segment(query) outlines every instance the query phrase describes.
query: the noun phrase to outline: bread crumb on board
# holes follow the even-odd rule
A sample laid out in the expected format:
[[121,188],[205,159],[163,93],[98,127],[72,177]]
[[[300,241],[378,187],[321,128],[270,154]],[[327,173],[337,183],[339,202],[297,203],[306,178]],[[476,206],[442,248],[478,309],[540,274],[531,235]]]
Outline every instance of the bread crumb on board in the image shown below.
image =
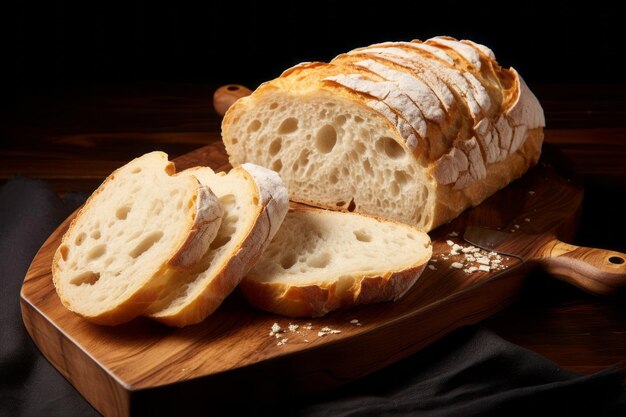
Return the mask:
[[[450,260],[449,268],[462,270],[467,274],[472,274],[478,272],[488,272],[496,270],[504,270],[507,266],[502,262],[510,258],[504,257],[493,251],[488,251],[472,245],[463,245],[447,238],[446,243],[450,249],[448,252],[433,256],[429,262],[428,267],[431,270],[437,270],[437,267],[433,264],[441,260],[445,261]],[[517,230],[521,227],[516,224],[512,230]],[[452,237],[452,234],[447,235]]]
[[[290,323],[284,328],[276,322],[271,327],[269,333],[269,337],[280,339],[276,342],[276,346],[283,346],[289,342],[290,338],[284,336],[288,333],[294,334],[297,341],[298,336],[303,337],[302,341],[306,344],[310,342],[309,338],[310,334],[314,327],[311,322],[303,324]],[[342,330],[334,329],[328,326],[324,326],[317,333],[317,337],[324,337],[329,335],[342,333]],[[354,327],[363,326],[359,319],[354,318],[348,322]]]

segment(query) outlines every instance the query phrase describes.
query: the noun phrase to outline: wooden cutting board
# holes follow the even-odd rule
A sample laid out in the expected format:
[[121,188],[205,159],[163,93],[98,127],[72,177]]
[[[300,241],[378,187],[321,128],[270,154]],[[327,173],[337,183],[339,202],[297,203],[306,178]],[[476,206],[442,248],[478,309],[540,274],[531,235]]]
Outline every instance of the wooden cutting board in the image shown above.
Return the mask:
[[[250,308],[239,293],[232,294],[218,311],[201,324],[182,329],[172,329],[143,318],[117,327],[104,327],[91,324],[62,307],[51,280],[51,263],[53,255],[72,217],[68,218],[46,241],[34,259],[22,285],[21,298],[22,315],[27,330],[43,354],[97,410],[106,415],[123,416],[134,414],[180,414],[186,410],[200,410],[210,404],[240,398],[244,392],[246,400],[318,391],[332,387],[365,375],[406,357],[461,326],[478,322],[511,304],[521,291],[528,270],[513,258],[505,259],[506,270],[468,273],[450,266],[460,257],[448,256],[451,249],[447,239],[468,247],[461,238],[466,225],[477,225],[529,233],[555,232],[563,240],[572,238],[583,195],[583,189],[543,161],[523,177],[454,221],[430,233],[434,250],[434,269],[427,268],[414,287],[399,301],[334,312],[323,318],[310,320],[292,320]],[[201,148],[176,160],[178,169],[207,164],[217,170],[229,168],[221,143]],[[274,322],[287,331],[278,338],[268,335]],[[317,334],[324,326],[341,332],[322,336]],[[291,323],[299,326],[293,333],[287,329]]]

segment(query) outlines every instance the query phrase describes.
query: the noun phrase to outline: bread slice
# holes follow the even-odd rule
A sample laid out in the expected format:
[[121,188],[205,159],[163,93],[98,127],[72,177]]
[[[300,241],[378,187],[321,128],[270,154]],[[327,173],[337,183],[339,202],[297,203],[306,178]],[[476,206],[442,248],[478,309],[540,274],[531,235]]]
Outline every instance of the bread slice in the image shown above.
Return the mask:
[[191,267],[200,259],[217,233],[222,220],[222,209],[216,197],[207,186],[202,185],[192,176],[175,175],[175,168],[163,152],[152,152],[135,159],[111,174],[81,208],[65,234],[53,260],[53,281],[61,301],[67,308],[96,323],[112,325],[122,323],[142,314],[157,298],[161,291],[172,285],[171,280],[176,271]]
[[263,84],[252,94],[237,101],[227,112],[222,124],[223,140],[233,167],[248,161],[279,171],[288,189],[291,200],[320,207],[377,215],[417,226],[428,231],[451,220],[468,207],[476,205],[524,173],[539,160],[543,138],[544,114],[538,101],[516,70],[501,68],[490,48],[468,41],[461,41],[448,37],[438,37],[422,42],[387,42],[353,50],[326,63],[318,62],[300,64],[284,72],[280,77]]
[[215,173],[209,168],[205,167],[186,170],[184,174],[194,176],[203,184],[210,187],[218,197],[224,211],[224,219],[215,239],[198,264],[191,270],[180,274],[178,278],[179,285],[176,289],[163,294],[148,310],[146,314],[150,317],[168,325],[182,327],[200,322],[213,312],[236,287],[249,269],[260,256],[281,225],[288,207],[288,195],[280,177],[273,171],[250,164],[245,164],[227,173]]
[[304,207],[290,209],[281,228],[261,258],[242,281],[240,288],[250,303],[264,310],[291,317],[317,317],[341,307],[398,299],[410,289],[424,269],[432,254],[432,249],[429,236],[414,227],[392,221],[357,214]]

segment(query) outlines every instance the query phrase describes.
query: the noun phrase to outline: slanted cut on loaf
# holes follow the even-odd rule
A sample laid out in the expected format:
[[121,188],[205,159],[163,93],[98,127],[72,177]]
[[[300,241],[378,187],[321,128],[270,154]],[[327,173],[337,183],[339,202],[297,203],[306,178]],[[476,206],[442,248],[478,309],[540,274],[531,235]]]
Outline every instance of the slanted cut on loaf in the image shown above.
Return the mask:
[[182,172],[186,175],[195,177],[204,185],[210,187],[219,199],[224,211],[224,217],[217,236],[196,266],[188,271],[181,272],[177,278],[177,287],[171,291],[163,292],[160,298],[150,306],[146,313],[149,317],[169,325],[181,327],[200,322],[213,312],[236,287],[247,272],[261,255],[279,228],[288,209],[288,197],[286,188],[278,175],[268,169],[250,164],[245,164],[227,173],[215,173],[208,167],[193,168]]
[[92,195],[78,213],[65,234],[53,260],[53,281],[62,302],[67,308],[96,323],[112,325],[122,323],[142,314],[157,298],[161,292],[172,286],[177,271],[188,269],[198,262],[216,236],[222,220],[222,209],[216,197],[207,186],[201,184],[193,176],[175,175],[175,168],[163,152],[152,152],[134,160],[112,173]]
[[432,254],[431,242],[427,234],[414,227],[388,220],[358,214],[311,208],[292,208],[286,216],[282,226],[260,259],[240,284],[240,288],[250,303],[264,310],[291,317],[319,317],[337,308],[398,299],[410,289],[423,271]]
[[458,216],[467,207],[475,205],[522,174],[539,159],[543,139],[544,115],[539,102],[515,70],[500,68],[490,48],[465,40],[461,41],[448,37],[436,37],[426,41],[388,42],[357,49],[337,57],[329,63],[314,62],[300,64],[286,71],[278,78],[261,85],[253,94],[237,101],[226,114],[222,126],[223,140],[233,166],[249,161],[278,171],[285,182],[292,200],[322,207],[373,214],[415,225],[427,231]]

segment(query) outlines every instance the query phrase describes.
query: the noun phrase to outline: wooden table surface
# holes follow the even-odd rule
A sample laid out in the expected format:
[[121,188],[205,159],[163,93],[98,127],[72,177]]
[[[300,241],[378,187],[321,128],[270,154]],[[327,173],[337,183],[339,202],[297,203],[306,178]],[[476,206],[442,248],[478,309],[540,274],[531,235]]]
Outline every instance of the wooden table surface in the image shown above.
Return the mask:
[[[113,170],[133,158],[151,150],[162,150],[175,157],[220,139],[220,118],[212,109],[212,95],[216,86],[180,84],[153,84],[149,85],[116,85],[83,87],[38,97],[23,97],[3,111],[2,133],[0,137],[0,184],[17,173],[44,179],[60,194],[70,191],[91,192]],[[600,247],[626,252],[626,225],[623,218],[624,211],[619,202],[626,194],[626,86],[604,85],[531,85],[544,107],[547,121],[546,148],[562,156],[576,178],[585,184],[586,194],[576,244]],[[616,364],[626,371],[626,294],[610,299],[598,299],[536,273],[518,304],[485,321],[485,325],[507,340],[536,352],[572,371],[591,373]]]

